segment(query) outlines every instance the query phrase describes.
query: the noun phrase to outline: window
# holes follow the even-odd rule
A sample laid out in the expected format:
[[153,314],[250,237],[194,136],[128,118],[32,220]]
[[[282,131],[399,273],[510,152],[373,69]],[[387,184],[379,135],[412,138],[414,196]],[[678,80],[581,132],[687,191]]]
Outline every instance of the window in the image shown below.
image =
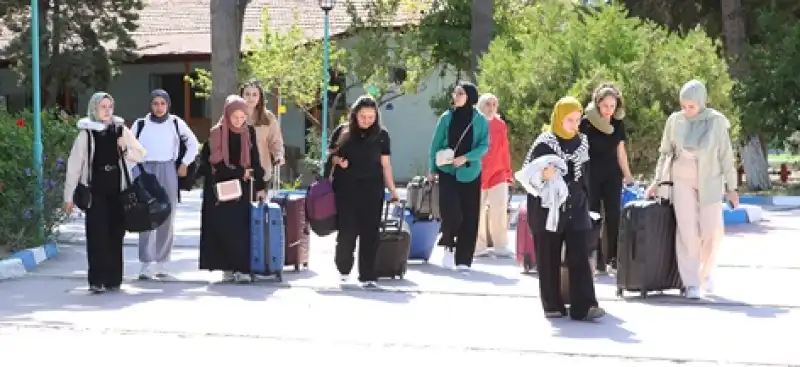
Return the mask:
[[185,74],[179,73],[173,74],[151,74],[150,81],[150,89],[164,89],[170,95],[171,103],[170,112],[175,115],[185,118],[187,117],[186,108],[189,107],[189,118],[208,118],[206,107],[207,99],[196,96],[196,91],[193,87],[190,90],[189,106],[185,106],[185,93],[184,78]]

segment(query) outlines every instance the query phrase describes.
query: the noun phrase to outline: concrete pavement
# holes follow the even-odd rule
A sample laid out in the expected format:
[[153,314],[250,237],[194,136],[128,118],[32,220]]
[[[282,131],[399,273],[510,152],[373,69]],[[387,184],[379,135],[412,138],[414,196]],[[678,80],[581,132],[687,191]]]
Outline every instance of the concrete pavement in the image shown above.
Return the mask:
[[[271,361],[292,360],[299,364],[340,362],[355,365],[406,365],[435,357],[469,366],[498,362],[521,362],[576,366],[612,366],[733,365],[737,363],[760,365],[800,365],[800,355],[791,341],[800,324],[800,295],[796,291],[800,276],[799,255],[800,211],[771,212],[761,225],[746,225],[729,229],[720,254],[720,267],[715,279],[718,297],[693,302],[674,296],[651,297],[646,301],[616,299],[613,277],[599,277],[596,287],[601,303],[611,314],[598,324],[577,323],[566,320],[548,321],[541,317],[536,277],[522,275],[511,260],[478,260],[471,274],[463,275],[441,269],[434,264],[413,264],[405,280],[384,281],[380,291],[365,291],[353,285],[340,285],[333,266],[333,238],[312,238],[311,270],[299,273],[288,272],[280,287],[269,279],[252,285],[217,284],[221,274],[197,271],[197,242],[199,227],[198,201],[188,197],[179,212],[179,242],[172,264],[173,278],[164,283],[128,281],[122,293],[88,297],[85,285],[85,256],[81,244],[63,246],[61,258],[45,263],[32,276],[0,285],[0,357],[52,341],[52,353],[41,356],[65,363],[85,360],[85,355],[69,356],[81,346],[94,342],[101,351],[125,353],[147,350],[175,356],[186,363],[220,361],[243,356]],[[136,247],[126,247],[126,276],[135,277]],[[136,358],[124,359],[121,365],[142,363]]]

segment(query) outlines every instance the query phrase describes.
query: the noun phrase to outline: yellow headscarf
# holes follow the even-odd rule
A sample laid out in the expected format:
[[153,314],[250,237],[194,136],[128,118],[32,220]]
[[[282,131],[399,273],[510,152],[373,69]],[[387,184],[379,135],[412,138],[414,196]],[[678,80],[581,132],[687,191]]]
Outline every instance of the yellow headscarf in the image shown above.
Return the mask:
[[576,111],[582,113],[583,111],[581,104],[578,100],[571,96],[567,96],[560,99],[554,107],[551,116],[551,131],[557,136],[563,139],[572,139],[578,132],[567,132],[563,127],[563,120],[567,115]]

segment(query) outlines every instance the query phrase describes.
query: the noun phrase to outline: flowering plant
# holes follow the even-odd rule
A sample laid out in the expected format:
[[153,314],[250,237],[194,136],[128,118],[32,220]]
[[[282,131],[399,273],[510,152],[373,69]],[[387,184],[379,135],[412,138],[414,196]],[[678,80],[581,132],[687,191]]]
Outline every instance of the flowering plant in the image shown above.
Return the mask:
[[[42,116],[43,170],[43,186],[38,188],[33,156],[33,115],[28,111],[12,114],[0,109],[0,224],[0,247],[5,247],[11,251],[42,245],[46,240],[51,239],[58,228],[67,218],[62,209],[63,201],[63,188],[66,170],[66,161],[77,133],[77,128],[74,119],[62,116],[58,111],[43,111]],[[44,209],[42,213],[36,212],[36,191],[41,189]],[[39,232],[39,223],[44,224],[44,230]]]

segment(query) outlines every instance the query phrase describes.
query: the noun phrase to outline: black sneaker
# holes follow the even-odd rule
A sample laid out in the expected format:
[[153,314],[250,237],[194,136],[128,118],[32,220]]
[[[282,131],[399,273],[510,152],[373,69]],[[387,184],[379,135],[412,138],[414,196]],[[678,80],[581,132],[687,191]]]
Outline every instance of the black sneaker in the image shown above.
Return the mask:
[[106,291],[111,292],[115,292],[120,291],[121,287],[122,286],[116,285],[109,286],[108,285],[104,287]]

